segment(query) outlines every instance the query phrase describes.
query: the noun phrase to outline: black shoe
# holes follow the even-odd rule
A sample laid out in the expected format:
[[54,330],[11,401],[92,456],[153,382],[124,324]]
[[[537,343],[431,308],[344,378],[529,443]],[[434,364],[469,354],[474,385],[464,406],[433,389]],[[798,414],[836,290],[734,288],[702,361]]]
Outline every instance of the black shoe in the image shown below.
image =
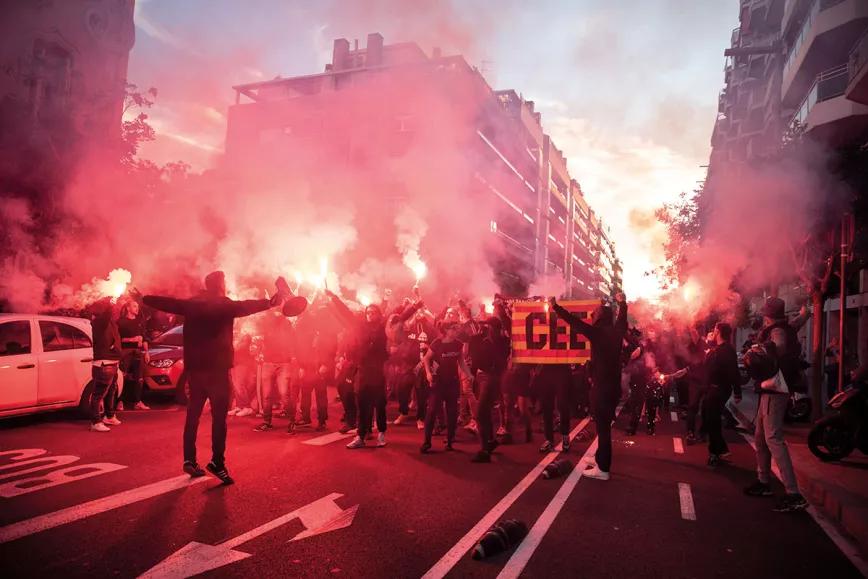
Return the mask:
[[715,454],[711,454],[708,459],[707,462],[707,466],[712,467],[716,467],[720,465],[721,461],[721,457]]
[[685,437],[685,441],[687,445],[691,445],[696,444],[697,440],[695,435],[693,432],[689,432]]
[[491,456],[489,452],[485,451],[479,451],[471,460],[472,463],[491,463]]
[[432,446],[430,442],[426,442],[421,445],[420,449],[420,453],[425,454],[429,453],[431,446]]
[[496,440],[490,440],[487,446],[487,451],[489,454],[493,453],[500,443]]
[[552,442],[548,440],[545,440],[543,444],[540,446],[539,451],[541,453],[548,453],[553,451],[554,450],[554,446]]
[[296,434],[295,423],[291,422],[290,422],[287,427],[287,433],[291,435],[292,435]]
[[205,476],[206,472],[194,461],[185,461],[183,464],[183,471],[188,474],[192,478],[197,478]]
[[320,422],[315,429],[316,432],[322,432],[326,431],[327,427],[325,422]]
[[445,446],[445,450],[448,451],[452,451],[454,450],[453,443],[452,441],[447,441]]
[[650,436],[654,436],[655,434],[655,428],[653,425],[649,425],[646,430],[647,434]]
[[512,444],[513,442],[513,438],[511,434],[507,433],[501,437],[500,438],[499,444],[508,445]]
[[757,481],[744,489],[744,493],[749,496],[760,497],[765,497],[772,496],[772,491],[769,485],[759,481]]
[[630,427],[626,430],[626,434],[629,436],[635,436],[636,432],[636,428]]
[[229,485],[234,484],[234,480],[229,474],[227,468],[223,465],[218,465],[211,461],[206,466],[207,470],[215,476],[220,479],[223,485]]
[[781,498],[773,509],[776,512],[791,512],[806,509],[809,505],[805,498],[799,494],[788,494]]
[[261,432],[266,432],[272,430],[274,428],[272,424],[268,422],[264,422],[253,429],[254,431]]
[[302,427],[305,426],[310,426],[312,423],[310,419],[308,419],[302,418],[302,419],[297,422],[296,421],[296,426]]
[[571,442],[568,436],[564,436],[562,440],[562,452],[566,453],[567,452],[568,452],[570,448]]

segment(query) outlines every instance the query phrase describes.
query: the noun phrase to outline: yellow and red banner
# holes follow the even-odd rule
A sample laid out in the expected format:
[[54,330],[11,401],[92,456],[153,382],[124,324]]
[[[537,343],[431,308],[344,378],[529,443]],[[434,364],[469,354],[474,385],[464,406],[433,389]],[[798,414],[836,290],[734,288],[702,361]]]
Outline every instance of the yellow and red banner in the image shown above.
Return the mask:
[[[549,307],[547,303],[538,301],[517,301],[513,303],[512,318],[512,339],[513,359],[514,363],[541,364],[581,364],[590,360],[590,342],[581,334],[572,331],[569,324],[558,317],[555,311]],[[592,312],[599,304],[599,300],[559,301],[565,309],[588,321]]]

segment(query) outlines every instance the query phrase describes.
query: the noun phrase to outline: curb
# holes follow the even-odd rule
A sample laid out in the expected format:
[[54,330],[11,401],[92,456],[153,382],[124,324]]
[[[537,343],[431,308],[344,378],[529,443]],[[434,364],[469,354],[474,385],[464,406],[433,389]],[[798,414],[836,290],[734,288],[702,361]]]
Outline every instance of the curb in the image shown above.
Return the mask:
[[[819,480],[807,477],[799,467],[798,463],[793,456],[793,464],[802,493],[809,503],[821,511],[828,518],[833,521],[851,537],[864,556],[868,556],[868,508],[860,507],[843,502],[838,495],[830,491],[828,487]],[[736,405],[730,405],[729,410],[744,424],[753,424],[753,420],[748,418]]]

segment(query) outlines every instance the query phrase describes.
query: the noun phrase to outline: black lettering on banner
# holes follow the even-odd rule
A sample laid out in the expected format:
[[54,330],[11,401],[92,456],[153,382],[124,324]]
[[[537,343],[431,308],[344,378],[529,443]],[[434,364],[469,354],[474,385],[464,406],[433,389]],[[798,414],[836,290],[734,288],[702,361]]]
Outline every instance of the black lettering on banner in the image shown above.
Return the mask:
[[537,322],[544,324],[547,322],[545,313],[541,312],[535,312],[529,314],[525,319],[526,341],[528,350],[541,350],[545,348],[547,341],[547,336],[544,334],[540,335],[538,339],[534,339],[534,323]]
[[567,333],[567,329],[557,324],[559,317],[555,311],[550,311],[549,318],[550,350],[567,350],[567,344],[558,340],[558,337]]

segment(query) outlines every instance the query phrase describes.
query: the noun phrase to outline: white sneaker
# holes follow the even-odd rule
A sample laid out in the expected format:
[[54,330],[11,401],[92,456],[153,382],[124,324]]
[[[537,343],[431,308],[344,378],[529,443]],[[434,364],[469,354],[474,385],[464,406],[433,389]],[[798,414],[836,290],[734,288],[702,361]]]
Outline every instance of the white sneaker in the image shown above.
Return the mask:
[[409,419],[408,415],[400,414],[398,416],[393,422],[394,425],[400,425],[409,420]]
[[478,426],[475,420],[471,420],[468,424],[464,426],[464,429],[474,434],[478,434]]
[[231,409],[227,412],[228,417],[229,416],[233,416],[237,415],[240,410],[240,408],[236,407]]
[[416,425],[418,430],[424,430],[425,426],[425,422],[421,420],[417,420]]
[[116,408],[117,411],[123,411],[124,409],[124,403],[121,401],[119,401]]
[[111,425],[113,426],[120,425],[121,421],[116,417],[112,417],[110,418],[104,418],[103,420],[103,424]]
[[507,431],[505,427],[504,426],[500,426],[497,431],[496,434],[496,436],[505,436],[507,433]]
[[385,447],[387,443],[386,441],[385,434],[384,432],[380,432],[378,436],[377,447]]
[[582,475],[585,477],[601,480],[610,480],[610,472],[600,470],[598,466],[594,465],[582,471]]
[[245,407],[247,408],[242,408],[237,411],[236,416],[241,417],[245,417],[253,415],[254,413],[253,409],[249,407]]
[[90,429],[90,431],[99,432],[109,432],[110,430],[111,429],[102,422],[98,422],[98,423],[91,424]]
[[137,410],[150,410],[150,407],[146,405],[141,401],[140,401],[135,404],[134,409]]
[[348,449],[356,449],[365,447],[366,443],[360,436],[356,436],[354,440],[345,446]]

